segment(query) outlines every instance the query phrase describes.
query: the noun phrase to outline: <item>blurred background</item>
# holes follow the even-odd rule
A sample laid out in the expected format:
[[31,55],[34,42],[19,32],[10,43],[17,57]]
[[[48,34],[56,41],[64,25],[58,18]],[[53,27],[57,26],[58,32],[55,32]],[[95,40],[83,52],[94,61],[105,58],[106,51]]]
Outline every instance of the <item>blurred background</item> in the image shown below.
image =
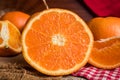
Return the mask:
[[[32,14],[36,12],[45,10],[46,8],[43,2],[43,0],[0,0],[0,14],[3,15],[5,11],[6,12],[14,10],[17,10],[22,11],[29,14]],[[84,0],[46,0],[47,4],[48,4],[49,8],[61,8],[70,10],[76,13],[86,21],[90,20],[91,18],[95,16],[95,13],[94,15],[85,4],[83,1]]]

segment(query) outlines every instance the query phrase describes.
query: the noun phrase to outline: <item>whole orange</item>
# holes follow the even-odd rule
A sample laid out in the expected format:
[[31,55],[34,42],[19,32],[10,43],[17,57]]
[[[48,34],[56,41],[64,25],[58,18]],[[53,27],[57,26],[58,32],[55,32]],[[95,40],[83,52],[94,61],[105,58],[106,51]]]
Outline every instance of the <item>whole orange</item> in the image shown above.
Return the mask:
[[12,23],[21,31],[22,31],[26,23],[30,16],[30,15],[27,14],[23,12],[19,11],[10,11],[12,12],[7,12],[2,18],[2,20],[8,20]]
[[93,19],[89,21],[88,25],[90,28],[94,36],[95,41],[96,40],[103,39],[116,36],[120,36],[120,18],[116,17],[105,17],[107,18],[99,17],[95,17],[97,18],[93,18]]

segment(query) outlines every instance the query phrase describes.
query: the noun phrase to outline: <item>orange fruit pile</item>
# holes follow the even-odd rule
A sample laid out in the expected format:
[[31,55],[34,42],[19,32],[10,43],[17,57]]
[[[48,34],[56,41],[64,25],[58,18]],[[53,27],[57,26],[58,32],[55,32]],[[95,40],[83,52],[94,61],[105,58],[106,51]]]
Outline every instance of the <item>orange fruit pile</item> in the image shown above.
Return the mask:
[[14,24],[22,33],[23,28],[24,30],[25,25],[28,20],[30,16],[30,15],[27,14],[23,12],[19,11],[13,11],[5,13],[2,17],[2,20],[7,20]]
[[37,70],[45,74],[50,75],[55,75],[53,76],[62,75],[66,75],[72,73],[76,71],[82,67],[87,63],[89,57],[93,44],[93,38],[92,34],[90,30],[86,24],[79,16],[72,12],[67,10],[61,9],[49,9],[42,12],[40,12],[32,16],[28,22],[23,32],[22,36],[23,54],[24,57],[27,62],[33,67]]
[[9,56],[18,55],[16,54],[21,53],[22,49],[21,40],[21,34],[17,28],[16,29],[16,25],[15,27],[11,22],[7,21],[0,21],[0,56]]
[[112,69],[120,66],[120,18],[114,17],[107,17],[105,18],[99,17],[95,18],[93,18],[88,24],[88,25],[90,28],[93,34],[95,40],[94,43],[92,51],[90,55],[89,62],[91,64],[96,67],[106,69]]
[[[22,51],[24,57],[27,62],[34,68],[40,72],[49,75],[57,76],[60,75],[65,75],[70,74],[76,71],[85,65],[87,62],[91,64],[96,67],[106,69],[112,69],[120,66],[120,18],[114,17],[110,17],[104,18],[100,17],[94,18],[88,23],[88,25],[76,14],[71,11],[63,9],[59,9],[55,8],[56,9],[48,9],[41,12],[36,13],[31,16],[25,13],[17,11],[9,12],[5,14],[2,18],[2,20],[10,20],[8,21],[0,21],[0,56],[11,56],[19,53]],[[21,35],[20,30],[22,33],[22,45],[21,42]],[[23,49],[20,48],[22,47]]]

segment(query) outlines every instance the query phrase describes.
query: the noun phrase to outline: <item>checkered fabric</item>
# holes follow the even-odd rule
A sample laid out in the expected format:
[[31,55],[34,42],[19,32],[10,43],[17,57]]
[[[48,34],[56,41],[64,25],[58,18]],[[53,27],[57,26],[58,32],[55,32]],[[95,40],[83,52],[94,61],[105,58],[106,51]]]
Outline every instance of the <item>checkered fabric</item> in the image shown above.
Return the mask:
[[118,68],[113,69],[111,70],[107,70],[101,69],[91,66],[86,66],[82,68],[78,71],[72,74],[73,76],[77,76],[84,77],[89,80],[120,80],[120,67]]

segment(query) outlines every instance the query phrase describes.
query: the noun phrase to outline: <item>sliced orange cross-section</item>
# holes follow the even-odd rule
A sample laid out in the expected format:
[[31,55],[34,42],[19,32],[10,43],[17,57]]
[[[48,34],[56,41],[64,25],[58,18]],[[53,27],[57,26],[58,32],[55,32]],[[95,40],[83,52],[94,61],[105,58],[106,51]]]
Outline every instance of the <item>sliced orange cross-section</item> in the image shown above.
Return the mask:
[[49,9],[42,12],[40,12],[32,16],[30,20],[28,22],[25,29],[24,30],[22,36],[23,54],[24,57],[27,62],[36,69],[41,72],[48,75],[53,75],[55,76],[60,75],[66,75],[76,71],[82,67],[87,63],[89,55],[90,54],[93,43],[93,37],[91,32],[86,24],[79,16],[72,12],[67,10],[61,9]]

